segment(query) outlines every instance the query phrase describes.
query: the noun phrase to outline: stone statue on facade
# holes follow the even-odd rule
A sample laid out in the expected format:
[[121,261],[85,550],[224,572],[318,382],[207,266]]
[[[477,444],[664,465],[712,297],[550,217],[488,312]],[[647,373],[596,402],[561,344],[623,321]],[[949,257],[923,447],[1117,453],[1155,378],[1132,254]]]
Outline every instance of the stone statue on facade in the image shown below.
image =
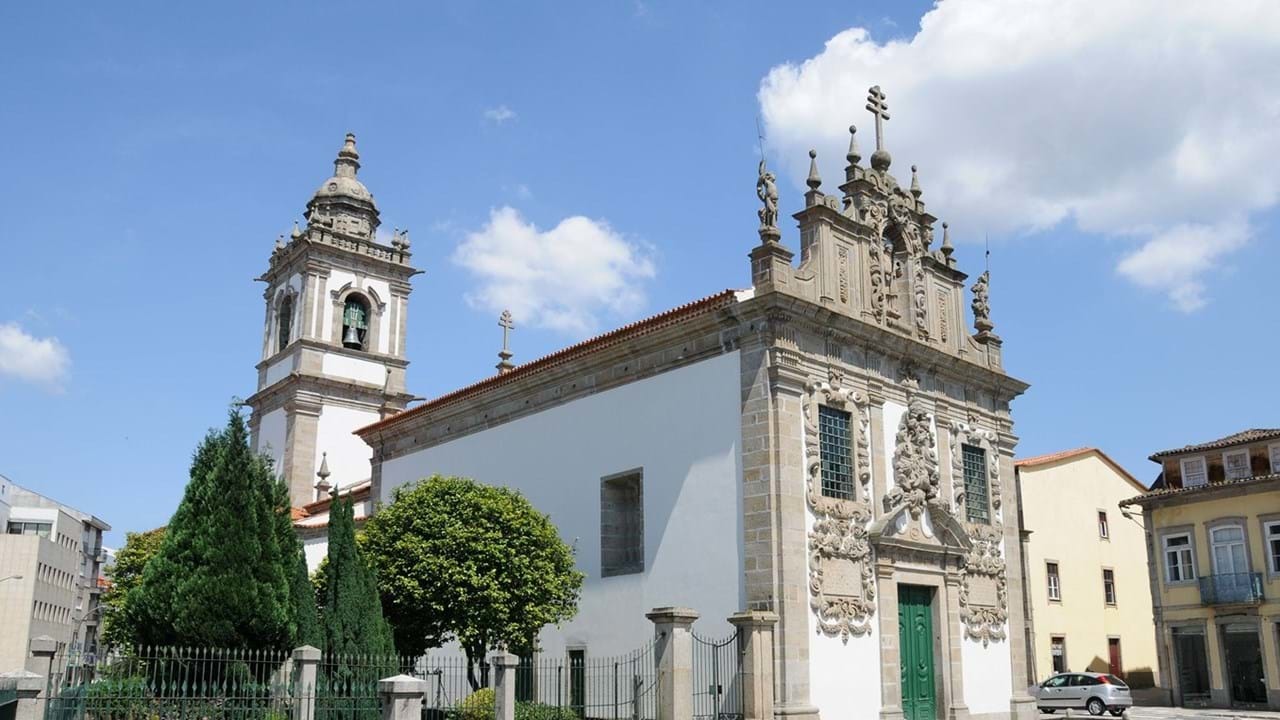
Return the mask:
[[995,328],[990,319],[989,290],[989,271],[984,271],[971,288],[973,295],[971,306],[973,312],[975,328],[980,332],[987,332]]
[[939,474],[930,414],[922,401],[917,397],[912,397],[899,425],[896,440],[893,462],[895,485],[886,495],[889,506],[894,507],[905,504],[913,518],[919,518],[926,504],[937,499],[939,484]]
[[777,227],[779,197],[775,182],[775,176],[767,170],[765,161],[761,159],[758,170],[757,195],[764,206],[758,211],[760,222],[760,232],[762,239],[772,239],[776,241],[781,235]]

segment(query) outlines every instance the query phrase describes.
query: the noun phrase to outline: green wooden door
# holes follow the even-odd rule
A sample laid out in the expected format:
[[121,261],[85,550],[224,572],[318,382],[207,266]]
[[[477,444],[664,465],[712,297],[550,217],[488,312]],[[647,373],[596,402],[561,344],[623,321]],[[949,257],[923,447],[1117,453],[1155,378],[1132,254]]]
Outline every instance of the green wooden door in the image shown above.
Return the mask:
[[934,665],[931,590],[926,587],[900,585],[899,590],[899,621],[902,703],[905,720],[936,720],[935,673]]

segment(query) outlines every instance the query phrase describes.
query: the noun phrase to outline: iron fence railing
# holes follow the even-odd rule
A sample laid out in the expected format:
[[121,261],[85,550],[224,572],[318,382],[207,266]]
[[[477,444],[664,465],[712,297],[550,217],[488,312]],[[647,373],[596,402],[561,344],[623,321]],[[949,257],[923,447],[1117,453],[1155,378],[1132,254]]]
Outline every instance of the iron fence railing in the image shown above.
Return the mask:
[[701,637],[696,633],[691,633],[693,638],[693,719],[698,720],[741,720],[743,716],[743,688],[741,680],[742,656],[743,649],[739,633],[735,632],[726,637],[718,639]]
[[1263,585],[1260,573],[1219,573],[1198,578],[1202,602],[1206,604],[1252,604],[1261,602],[1263,598]]

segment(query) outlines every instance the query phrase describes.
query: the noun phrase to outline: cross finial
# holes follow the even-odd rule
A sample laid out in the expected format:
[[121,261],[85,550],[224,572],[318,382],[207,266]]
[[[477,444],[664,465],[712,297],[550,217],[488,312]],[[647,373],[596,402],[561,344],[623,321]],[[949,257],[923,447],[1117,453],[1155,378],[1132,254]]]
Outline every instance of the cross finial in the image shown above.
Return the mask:
[[872,157],[872,166],[882,172],[888,169],[890,162],[889,152],[885,148],[883,123],[890,119],[885,95],[878,85],[869,88],[866,109],[872,113],[875,118],[876,144],[876,150]]
[[504,310],[501,314],[498,325],[503,328],[503,341],[502,350],[498,353],[500,360],[496,367],[500,374],[504,374],[515,367],[510,361],[513,355],[509,349],[509,334],[514,328],[513,318],[509,310]]

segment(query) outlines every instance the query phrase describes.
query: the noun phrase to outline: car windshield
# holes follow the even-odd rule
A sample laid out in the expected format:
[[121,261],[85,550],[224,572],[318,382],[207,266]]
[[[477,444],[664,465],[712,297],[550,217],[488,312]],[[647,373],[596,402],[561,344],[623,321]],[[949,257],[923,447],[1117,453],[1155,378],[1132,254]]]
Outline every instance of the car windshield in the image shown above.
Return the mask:
[[1109,683],[1115,685],[1122,687],[1127,687],[1127,684],[1123,680],[1118,677],[1114,675],[1109,674],[1105,676]]

